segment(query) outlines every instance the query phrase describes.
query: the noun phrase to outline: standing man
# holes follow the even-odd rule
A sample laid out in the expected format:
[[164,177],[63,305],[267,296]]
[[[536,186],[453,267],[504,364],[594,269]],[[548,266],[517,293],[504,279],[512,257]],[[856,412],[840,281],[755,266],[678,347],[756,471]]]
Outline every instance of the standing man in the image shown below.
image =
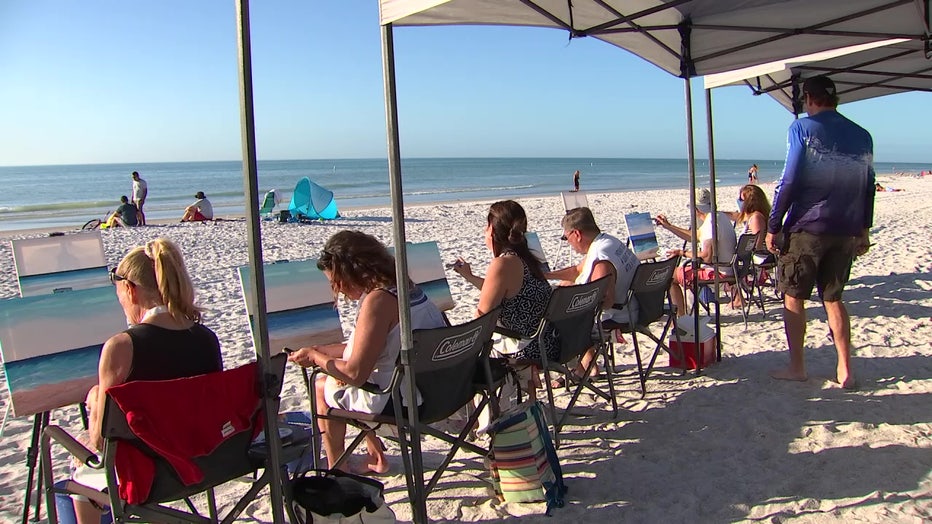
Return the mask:
[[[850,366],[850,318],[841,298],[853,259],[866,253],[869,247],[869,231],[873,218],[875,172],[872,163],[873,148],[871,134],[836,111],[838,100],[834,83],[824,75],[806,79],[803,88],[803,104],[809,116],[795,121],[788,130],[788,152],[784,170],[776,188],[766,239],[767,248],[778,255],[779,288],[784,294],[784,324],[790,356],[789,367],[771,372],[775,379],[803,381],[808,379],[804,355],[806,324],[805,300],[809,298],[815,284],[823,301],[837,353],[836,380],[843,388],[855,387],[855,378]],[[776,235],[782,232],[785,239],[780,247],[776,242]]]
[[[603,303],[602,321],[612,320],[619,323],[634,323],[637,318],[629,319],[627,309],[620,306],[625,303],[634,274],[639,264],[638,259],[625,243],[611,235],[601,232],[590,209],[584,206],[567,211],[561,222],[564,233],[562,238],[577,253],[586,255],[578,265],[568,267],[545,274],[546,278],[563,281],[572,284],[579,284],[591,282],[608,275],[610,276]],[[575,373],[580,377],[594,356],[594,352],[591,348],[581,359]],[[631,310],[636,316],[637,308],[637,300],[632,297]]]
[[132,186],[132,197],[133,203],[138,211],[139,219],[138,221],[139,225],[145,225],[146,223],[145,215],[143,210],[143,206],[147,196],[147,182],[139,176],[138,172],[134,171],[132,174],[133,185]]
[[576,170],[573,175],[574,192],[578,192],[580,188],[580,171]]

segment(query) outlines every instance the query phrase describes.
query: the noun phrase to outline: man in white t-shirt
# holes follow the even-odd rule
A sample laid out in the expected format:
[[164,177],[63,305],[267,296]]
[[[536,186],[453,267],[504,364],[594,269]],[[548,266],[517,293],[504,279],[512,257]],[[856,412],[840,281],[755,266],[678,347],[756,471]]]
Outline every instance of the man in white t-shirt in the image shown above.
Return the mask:
[[132,203],[137,207],[138,225],[145,225],[146,221],[143,206],[147,196],[147,184],[145,180],[140,177],[138,172],[134,171],[132,174]]
[[[576,253],[585,254],[585,258],[577,265],[550,272],[545,275],[548,279],[556,279],[569,283],[579,284],[594,281],[606,276],[610,276],[603,304],[602,321],[612,320],[619,323],[628,323],[630,319],[628,315],[629,308],[636,318],[637,304],[633,296],[630,308],[622,306],[626,302],[630,285],[639,262],[635,254],[622,242],[613,236],[602,232],[596,223],[590,209],[586,207],[569,210],[562,220],[563,238]],[[594,352],[591,348],[582,358],[576,373],[581,375],[594,356]]]
[[185,209],[185,212],[181,220],[182,222],[195,221],[206,221],[213,220],[213,210],[211,204],[202,191],[200,191],[195,194],[196,201]]
[[[711,208],[711,194],[708,189],[703,188],[697,191],[696,204],[696,220],[701,223],[698,233],[698,252],[695,256],[702,261],[698,273],[700,280],[713,280],[715,272],[712,255],[713,236]],[[716,252],[716,261],[727,266],[719,266],[719,274],[724,277],[733,273],[730,263],[737,246],[736,232],[727,214],[719,211],[716,215],[716,225],[718,240]],[[671,300],[676,307],[678,316],[686,315],[685,299],[683,288],[691,285],[695,277],[691,262],[684,267],[677,268],[671,288]],[[671,224],[664,215],[658,215],[655,219],[656,224],[666,229],[683,240],[691,241],[691,231]],[[692,249],[679,249],[668,252],[672,256],[681,256],[690,261],[693,257]]]

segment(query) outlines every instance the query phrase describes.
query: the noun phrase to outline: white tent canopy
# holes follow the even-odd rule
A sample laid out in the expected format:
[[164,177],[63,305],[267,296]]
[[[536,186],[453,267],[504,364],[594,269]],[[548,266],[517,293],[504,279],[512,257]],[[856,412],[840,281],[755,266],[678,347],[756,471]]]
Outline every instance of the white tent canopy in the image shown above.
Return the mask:
[[706,89],[730,85],[748,85],[756,95],[767,94],[788,110],[794,112],[793,100],[799,98],[798,94],[794,97],[794,82],[798,88],[809,77],[826,74],[835,82],[841,103],[845,103],[909,91],[919,91],[932,92],[932,57],[928,41],[898,39],[884,42],[882,46],[871,45],[854,47],[767,64],[758,68],[749,68],[705,77]]
[[590,36],[627,50],[676,76],[690,77],[722,72],[821,51],[895,38],[918,39],[929,34],[929,0],[571,0],[380,0],[380,23],[399,26],[452,25],[505,25],[547,27],[568,31],[570,38]]

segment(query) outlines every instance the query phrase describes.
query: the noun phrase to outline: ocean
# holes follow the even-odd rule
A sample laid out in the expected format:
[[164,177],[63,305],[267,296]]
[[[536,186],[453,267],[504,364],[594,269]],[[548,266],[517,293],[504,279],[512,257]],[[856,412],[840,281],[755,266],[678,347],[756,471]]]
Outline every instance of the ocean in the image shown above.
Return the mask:
[[[92,218],[102,218],[118,206],[120,195],[131,196],[131,171],[138,171],[150,188],[145,208],[147,218],[155,220],[179,219],[197,191],[203,191],[212,203],[217,216],[242,215],[246,212],[241,161],[193,162],[0,167],[0,230],[60,227],[64,229],[76,228]],[[572,173],[578,169],[581,173],[581,190],[592,192],[684,188],[688,186],[686,161],[681,159],[569,158],[416,158],[402,160],[404,203],[437,203],[446,201],[512,198],[555,195],[572,188]],[[387,161],[383,159],[330,159],[258,161],[259,188],[262,193],[274,188],[280,192],[286,205],[296,182],[304,176],[332,191],[341,209],[390,205]],[[758,163],[760,181],[769,182],[778,178],[783,164],[781,160],[716,160],[718,184],[729,185],[745,183],[750,164]],[[876,163],[877,173],[918,172],[929,168],[928,164]],[[707,185],[708,161],[697,160],[697,177],[700,185]]]

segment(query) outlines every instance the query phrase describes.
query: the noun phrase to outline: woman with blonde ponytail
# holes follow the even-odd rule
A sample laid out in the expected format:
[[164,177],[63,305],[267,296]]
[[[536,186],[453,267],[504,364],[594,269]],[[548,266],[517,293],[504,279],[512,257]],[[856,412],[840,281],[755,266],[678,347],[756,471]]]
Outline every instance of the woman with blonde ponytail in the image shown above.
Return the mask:
[[[95,449],[102,449],[102,415],[100,407],[104,405],[106,391],[109,387],[136,380],[166,380],[193,376],[222,370],[222,361],[219,341],[215,333],[201,324],[201,309],[194,304],[194,290],[179,249],[168,239],[159,238],[130,251],[109,275],[130,327],[107,340],[101,351],[98,382],[88,393],[87,402],[90,415],[88,444]],[[107,486],[102,470],[91,470],[83,466],[75,471],[74,480],[99,490]],[[100,513],[88,500],[74,499],[78,523],[100,521]]]

